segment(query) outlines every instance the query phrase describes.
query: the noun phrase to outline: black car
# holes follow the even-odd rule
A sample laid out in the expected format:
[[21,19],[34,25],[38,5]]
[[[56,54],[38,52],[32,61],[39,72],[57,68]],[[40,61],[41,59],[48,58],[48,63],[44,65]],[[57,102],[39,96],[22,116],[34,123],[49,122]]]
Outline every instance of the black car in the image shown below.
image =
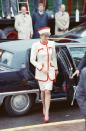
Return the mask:
[[72,29],[67,32],[64,33],[60,35],[59,34],[57,35],[52,35],[51,34],[50,39],[56,39],[54,40],[61,42],[59,41],[64,42],[64,40],[67,41],[70,39],[76,40],[81,38],[86,37],[86,22],[84,23],[83,23]]
[[[34,66],[30,63],[30,55],[32,43],[34,43],[34,41],[39,41],[34,39],[35,40],[20,40],[16,41],[4,42],[0,44],[0,105],[4,104],[6,110],[9,115],[17,115],[15,116],[23,115],[30,111],[30,110],[33,106],[34,103],[39,102],[40,102],[40,92],[39,88],[38,83],[34,76],[35,74],[35,70]],[[84,42],[80,43],[79,41],[78,45],[76,41],[76,43],[70,42],[72,43],[56,43],[56,45],[57,61],[59,70],[59,74],[54,83],[51,100],[68,100],[68,102],[71,102],[73,95],[73,86],[76,86],[77,82],[77,78],[75,77],[72,81],[70,78],[72,74],[75,70],[80,60],[83,56],[86,50],[86,45]]]

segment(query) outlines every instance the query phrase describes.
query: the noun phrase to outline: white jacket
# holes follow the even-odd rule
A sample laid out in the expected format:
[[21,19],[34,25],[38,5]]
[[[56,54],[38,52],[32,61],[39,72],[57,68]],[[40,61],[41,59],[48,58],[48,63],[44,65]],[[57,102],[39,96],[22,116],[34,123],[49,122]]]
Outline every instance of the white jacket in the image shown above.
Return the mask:
[[[55,70],[56,70],[58,69],[57,64],[56,54],[55,47],[55,43],[51,41],[50,42],[49,40],[47,45],[42,44],[39,40],[39,42],[33,44],[32,46],[31,53],[30,62],[36,67],[35,78],[38,80],[43,81],[47,81],[48,79],[53,80],[55,79]],[[42,70],[43,66],[47,71],[49,73],[45,74]]]
[[15,17],[15,27],[18,32],[18,38],[21,39],[30,39],[30,36],[33,35],[33,30],[32,23],[32,19],[30,15],[27,14],[23,15],[22,13],[18,15]]
[[67,29],[68,31],[70,19],[69,18],[69,14],[66,12],[63,13],[63,15],[62,15],[62,11],[61,13],[60,11],[56,13],[55,16],[55,35],[59,35],[57,34],[60,33],[58,29],[64,30]]

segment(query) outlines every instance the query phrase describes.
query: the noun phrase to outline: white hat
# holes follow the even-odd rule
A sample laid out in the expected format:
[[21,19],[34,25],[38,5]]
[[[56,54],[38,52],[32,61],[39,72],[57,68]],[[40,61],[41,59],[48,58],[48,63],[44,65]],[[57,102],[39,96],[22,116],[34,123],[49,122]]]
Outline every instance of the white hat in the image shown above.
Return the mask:
[[48,27],[42,27],[44,28],[40,28],[38,31],[40,35],[43,34],[52,34],[50,32],[50,28]]

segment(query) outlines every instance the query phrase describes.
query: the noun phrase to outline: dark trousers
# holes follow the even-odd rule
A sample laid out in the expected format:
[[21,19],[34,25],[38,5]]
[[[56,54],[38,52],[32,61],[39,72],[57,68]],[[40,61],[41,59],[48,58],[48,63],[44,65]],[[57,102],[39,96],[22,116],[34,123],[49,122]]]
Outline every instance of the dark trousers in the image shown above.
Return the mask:
[[38,8],[38,4],[39,0],[28,0],[29,3],[32,3],[33,13],[35,10],[36,12]]
[[11,8],[10,10],[11,6],[14,14],[15,15],[17,15],[17,1],[15,0],[2,0],[2,8],[4,16],[7,17],[9,15],[11,15]]
[[60,7],[62,3],[62,0],[53,0],[54,2],[54,12],[58,12]]

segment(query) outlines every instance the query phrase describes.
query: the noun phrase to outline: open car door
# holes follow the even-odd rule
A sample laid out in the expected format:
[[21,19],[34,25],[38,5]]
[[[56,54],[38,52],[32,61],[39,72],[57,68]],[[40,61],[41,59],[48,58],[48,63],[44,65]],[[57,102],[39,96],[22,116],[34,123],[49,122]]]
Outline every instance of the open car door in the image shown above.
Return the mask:
[[59,73],[57,77],[55,83],[54,81],[53,93],[56,93],[56,97],[59,97],[57,96],[61,97],[67,95],[67,91],[69,90],[67,90],[69,86],[70,82],[70,80],[69,80],[73,72],[73,66],[70,60],[69,55],[68,53],[67,55],[67,53],[62,46],[57,46],[56,49],[57,61]]

